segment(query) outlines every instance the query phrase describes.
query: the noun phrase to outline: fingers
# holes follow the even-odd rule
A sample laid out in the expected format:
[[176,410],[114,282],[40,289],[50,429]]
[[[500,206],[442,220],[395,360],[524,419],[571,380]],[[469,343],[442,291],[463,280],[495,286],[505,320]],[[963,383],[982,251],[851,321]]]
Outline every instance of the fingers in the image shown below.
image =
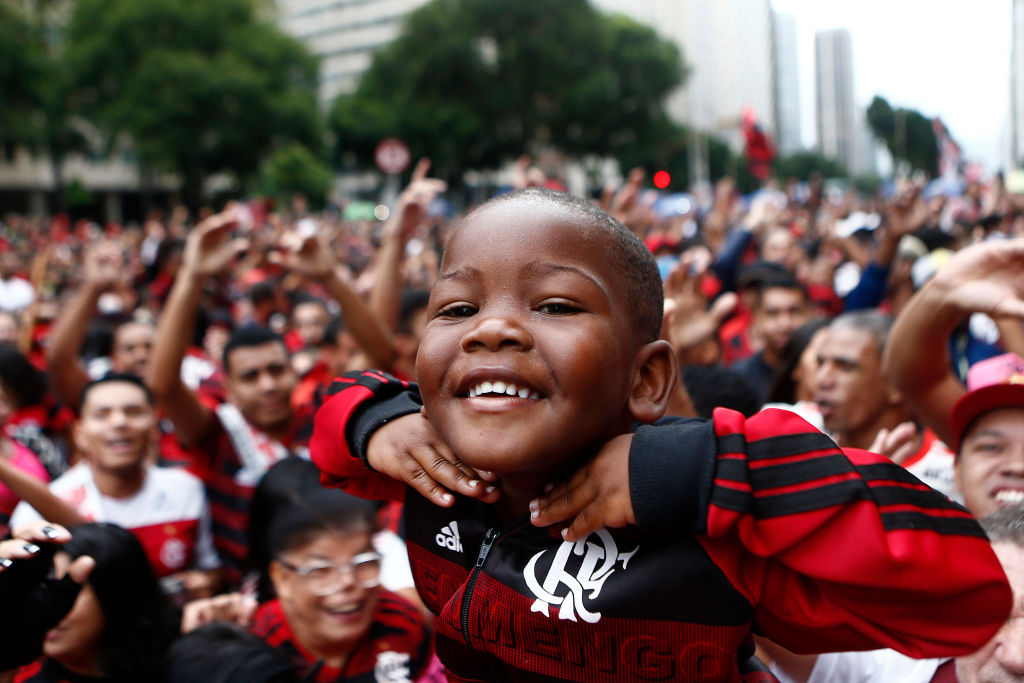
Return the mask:
[[881,428],[876,435],[871,445],[868,449],[869,451],[883,455],[884,447],[889,435],[889,430],[886,428]]
[[65,543],[70,540],[71,536],[67,529],[59,525],[49,522],[45,520],[39,519],[15,529],[12,534],[13,538],[27,541],[42,542]]
[[76,583],[80,585],[84,584],[95,567],[96,563],[94,559],[90,556],[80,556],[69,565],[67,575]]
[[439,449],[431,445],[417,445],[409,449],[409,456],[404,463],[404,474],[403,479],[434,503],[443,507],[450,507],[454,502],[453,492],[466,496],[480,499],[485,502],[493,502],[500,496],[497,487],[478,478],[475,471],[463,463],[446,449]]
[[720,324],[729,316],[736,307],[739,300],[735,292],[728,292],[719,296],[712,304],[709,310],[710,315]]
[[196,600],[184,606],[181,629],[183,633],[213,621],[220,620],[229,621],[243,626],[247,625],[256,607],[255,600],[240,593],[231,593],[211,598]]
[[202,221],[195,229],[196,232],[203,236],[220,232],[235,225],[238,221],[237,211],[233,205],[221,212],[210,216]]
[[422,157],[417,163],[412,172],[411,176],[410,185],[427,177],[431,164],[430,158]]
[[596,490],[586,476],[580,477],[579,471],[574,477],[567,481],[553,486],[540,497],[530,502],[531,523],[537,526],[547,526],[565,521],[575,517],[596,498]]
[[0,565],[4,569],[10,567],[13,561],[31,558],[38,554],[41,549],[40,545],[29,541],[18,539],[7,540],[0,543],[0,560],[7,560]]

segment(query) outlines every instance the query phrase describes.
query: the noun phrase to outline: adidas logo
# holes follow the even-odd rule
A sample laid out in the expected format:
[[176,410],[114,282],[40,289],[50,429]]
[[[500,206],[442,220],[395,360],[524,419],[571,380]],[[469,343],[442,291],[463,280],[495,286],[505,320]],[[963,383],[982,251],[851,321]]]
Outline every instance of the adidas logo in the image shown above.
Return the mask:
[[440,533],[436,535],[435,539],[438,546],[457,552],[463,552],[463,548],[458,529],[457,521],[453,521],[441,529]]

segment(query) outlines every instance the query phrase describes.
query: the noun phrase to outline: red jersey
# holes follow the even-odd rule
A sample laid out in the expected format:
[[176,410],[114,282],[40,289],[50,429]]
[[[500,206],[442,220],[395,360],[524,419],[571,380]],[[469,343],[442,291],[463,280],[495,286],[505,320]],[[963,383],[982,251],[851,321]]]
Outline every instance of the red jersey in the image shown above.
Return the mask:
[[303,680],[319,683],[377,683],[384,680],[390,683],[410,683],[416,679],[430,661],[432,652],[428,630],[420,611],[410,603],[399,596],[382,589],[373,621],[363,639],[353,651],[342,669],[321,665],[312,679],[306,678],[318,663],[317,659],[297,641],[278,600],[272,600],[260,606],[254,616],[251,630],[293,662]]

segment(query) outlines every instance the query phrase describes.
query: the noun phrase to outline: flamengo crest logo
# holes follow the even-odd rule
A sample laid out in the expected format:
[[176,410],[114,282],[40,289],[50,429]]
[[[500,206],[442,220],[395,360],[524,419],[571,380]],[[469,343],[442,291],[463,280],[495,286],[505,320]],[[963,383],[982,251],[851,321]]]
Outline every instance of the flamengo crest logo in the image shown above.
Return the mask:
[[[554,550],[554,557],[545,577],[537,577],[537,566],[542,556],[551,552],[551,548],[535,554],[528,563],[523,573],[527,585],[537,598],[531,606],[531,611],[540,612],[547,616],[549,606],[559,606],[559,618],[577,621],[577,615],[584,621],[592,624],[599,621],[601,614],[587,609],[586,603],[597,598],[605,582],[615,570],[618,563],[625,569],[629,560],[639,551],[639,546],[630,552],[620,554],[613,538],[606,529],[600,529],[586,538],[573,543],[564,542]],[[575,556],[584,558],[579,562],[572,561]],[[598,543],[590,541],[596,535]],[[574,569],[568,568],[571,560]]]

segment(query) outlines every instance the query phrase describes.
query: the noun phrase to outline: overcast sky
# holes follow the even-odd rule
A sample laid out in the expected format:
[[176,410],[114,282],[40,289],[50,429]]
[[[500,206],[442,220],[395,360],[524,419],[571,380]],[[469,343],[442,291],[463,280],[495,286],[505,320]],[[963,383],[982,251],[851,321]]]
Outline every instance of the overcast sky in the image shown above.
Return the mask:
[[992,169],[1003,165],[1009,115],[1011,0],[859,0],[851,3],[834,0],[770,0],[774,10],[796,17],[800,68],[801,125],[804,142],[809,145],[815,141],[814,94],[814,32],[843,26],[851,31],[854,68],[855,98],[860,106],[866,106],[875,94],[885,97],[891,104],[916,109],[928,116],[940,115],[969,158],[979,160]]

